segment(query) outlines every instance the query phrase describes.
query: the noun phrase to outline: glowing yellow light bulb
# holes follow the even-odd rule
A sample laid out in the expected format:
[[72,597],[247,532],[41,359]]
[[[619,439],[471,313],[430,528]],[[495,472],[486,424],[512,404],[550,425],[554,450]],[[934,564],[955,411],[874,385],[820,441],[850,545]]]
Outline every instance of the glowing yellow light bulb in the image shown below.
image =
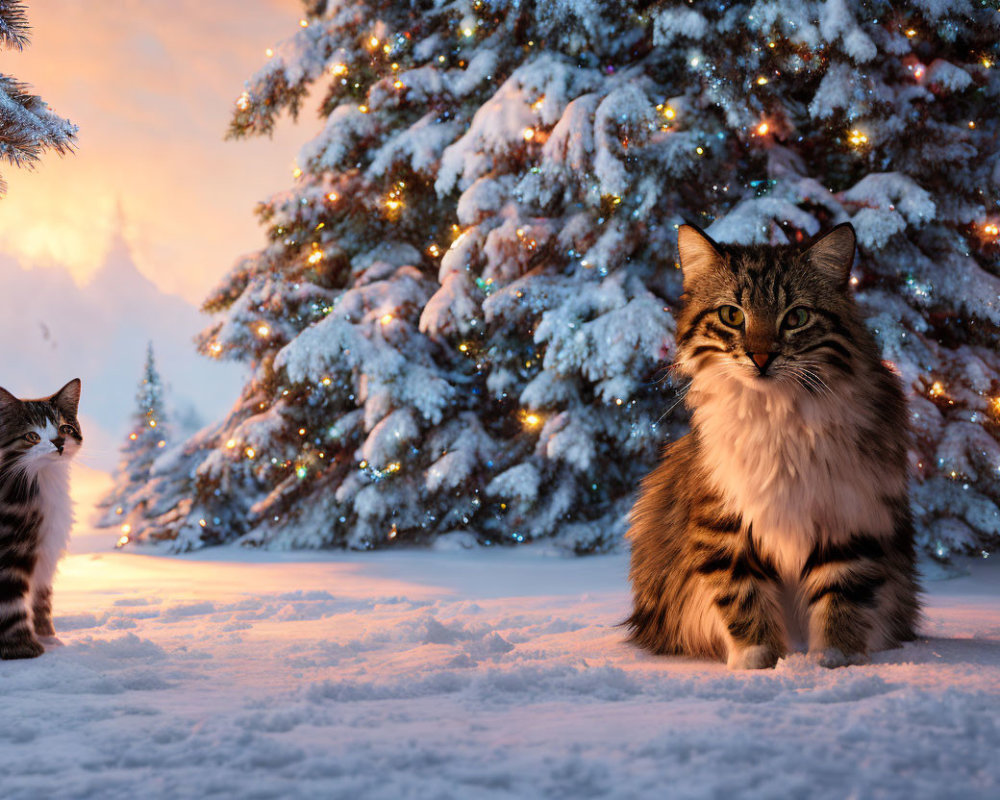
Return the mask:
[[865,133],[858,129],[853,129],[849,135],[848,140],[851,145],[855,147],[860,147],[868,143],[869,139]]
[[522,410],[520,417],[523,425],[528,428],[534,428],[539,426],[543,420],[542,416],[534,412],[526,410]]

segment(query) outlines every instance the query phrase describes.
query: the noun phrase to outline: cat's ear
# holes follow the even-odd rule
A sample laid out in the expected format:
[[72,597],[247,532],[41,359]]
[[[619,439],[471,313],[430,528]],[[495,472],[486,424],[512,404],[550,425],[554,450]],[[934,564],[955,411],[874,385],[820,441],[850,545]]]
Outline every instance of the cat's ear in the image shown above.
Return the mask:
[[717,244],[698,227],[690,224],[683,224],[678,230],[678,245],[679,259],[683,275],[684,288],[686,292],[699,278],[716,268],[723,261],[723,257]]
[[76,417],[80,398],[82,385],[80,379],[74,379],[69,382],[50,398],[50,402],[66,417],[71,419]]
[[7,411],[17,408],[21,405],[21,401],[12,394],[0,386],[0,415]]
[[842,288],[846,288],[853,263],[856,243],[856,235],[851,223],[842,223],[832,229],[811,245],[806,254],[809,263],[817,270],[836,282]]

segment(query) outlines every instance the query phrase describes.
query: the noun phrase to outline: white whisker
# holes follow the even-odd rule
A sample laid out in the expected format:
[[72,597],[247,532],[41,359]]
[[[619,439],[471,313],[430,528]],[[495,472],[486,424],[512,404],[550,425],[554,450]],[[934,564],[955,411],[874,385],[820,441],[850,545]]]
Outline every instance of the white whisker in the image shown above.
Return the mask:
[[691,382],[689,379],[683,386],[678,388],[676,392],[677,399],[665,410],[657,420],[655,424],[658,424],[666,417],[683,401],[684,401],[691,387]]

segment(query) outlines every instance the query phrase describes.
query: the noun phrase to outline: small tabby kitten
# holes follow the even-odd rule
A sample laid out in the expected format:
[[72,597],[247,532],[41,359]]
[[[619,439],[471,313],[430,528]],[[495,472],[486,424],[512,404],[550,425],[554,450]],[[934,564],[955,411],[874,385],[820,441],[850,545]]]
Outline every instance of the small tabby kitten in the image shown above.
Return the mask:
[[72,512],[69,494],[69,462],[83,443],[77,413],[82,383],[77,379],[70,382],[50,398],[21,401],[0,387],[0,659],[34,658],[45,651],[37,636],[54,636],[51,601],[53,579],[58,561],[64,552],[72,523]]
[[688,654],[725,660],[731,669],[768,668],[797,645],[806,644],[812,657],[827,668],[866,661],[868,653],[913,639],[919,611],[912,524],[908,501],[906,405],[898,379],[881,362],[878,348],[847,288],[856,243],[852,226],[843,223],[806,249],[789,246],[720,246],[693,225],[680,227],[678,245],[686,295],[677,323],[676,371],[691,379],[686,402],[692,413],[691,432],[665,449],[662,463],[644,479],[629,521],[634,609],[627,622],[633,641],[656,653]]

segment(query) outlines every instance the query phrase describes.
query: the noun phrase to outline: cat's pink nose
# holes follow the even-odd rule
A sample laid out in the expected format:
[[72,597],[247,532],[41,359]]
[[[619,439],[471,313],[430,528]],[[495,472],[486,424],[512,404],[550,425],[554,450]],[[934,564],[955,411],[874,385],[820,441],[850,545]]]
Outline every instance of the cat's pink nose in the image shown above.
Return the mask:
[[758,367],[758,368],[763,375],[767,369],[767,368],[777,355],[776,353],[761,352],[747,353]]

